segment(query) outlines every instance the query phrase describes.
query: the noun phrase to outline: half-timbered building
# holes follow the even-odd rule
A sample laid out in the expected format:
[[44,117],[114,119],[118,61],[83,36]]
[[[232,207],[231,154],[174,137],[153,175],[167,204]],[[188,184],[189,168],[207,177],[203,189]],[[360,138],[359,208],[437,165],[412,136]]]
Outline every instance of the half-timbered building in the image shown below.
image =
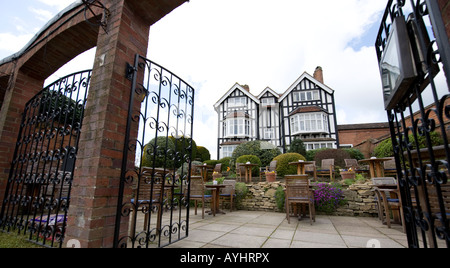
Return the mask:
[[305,72],[281,95],[268,87],[257,96],[253,95],[247,85],[242,86],[237,83],[213,106],[218,114],[218,158],[230,157],[237,146],[248,141],[259,140],[267,141],[286,152],[294,139],[302,139],[307,150],[322,148],[339,148],[336,113],[334,97],[334,90],[324,84],[322,68],[318,67],[313,76]]

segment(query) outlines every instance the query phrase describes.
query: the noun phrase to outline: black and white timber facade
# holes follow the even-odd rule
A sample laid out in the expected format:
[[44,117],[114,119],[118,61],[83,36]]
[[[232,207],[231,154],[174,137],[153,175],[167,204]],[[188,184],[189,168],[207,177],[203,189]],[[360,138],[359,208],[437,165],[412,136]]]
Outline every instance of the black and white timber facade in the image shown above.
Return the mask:
[[[281,95],[270,88],[264,89],[258,97],[251,94],[248,86],[243,86],[237,83],[213,106],[218,114],[218,159],[231,156],[236,147],[245,142],[257,140],[266,141],[281,149],[285,153],[294,139],[302,139],[307,150],[322,148],[339,148],[335,103],[334,98],[334,91],[323,83],[322,70],[319,66],[313,77],[305,72]],[[315,75],[319,72],[319,77]]]

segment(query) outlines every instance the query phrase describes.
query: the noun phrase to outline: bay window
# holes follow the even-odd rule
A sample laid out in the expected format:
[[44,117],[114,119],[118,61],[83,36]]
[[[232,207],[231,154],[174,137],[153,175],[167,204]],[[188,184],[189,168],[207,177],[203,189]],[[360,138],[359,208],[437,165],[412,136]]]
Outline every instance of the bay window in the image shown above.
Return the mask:
[[227,137],[242,136],[250,136],[250,120],[246,118],[234,118],[226,120],[227,128],[226,126],[227,131],[226,135]]
[[291,117],[291,130],[292,134],[307,133],[325,133],[329,131],[328,122],[328,115],[324,113],[305,113],[303,114],[296,114]]

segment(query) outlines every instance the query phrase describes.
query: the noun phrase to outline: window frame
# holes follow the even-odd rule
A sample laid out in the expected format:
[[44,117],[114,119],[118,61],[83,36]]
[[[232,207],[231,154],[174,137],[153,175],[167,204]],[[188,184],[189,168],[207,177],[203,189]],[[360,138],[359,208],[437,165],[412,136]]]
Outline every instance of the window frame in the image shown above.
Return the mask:
[[313,113],[299,113],[295,114],[290,117],[291,130],[291,134],[296,135],[296,134],[319,133],[329,133],[329,117],[327,113],[321,112],[315,112]]

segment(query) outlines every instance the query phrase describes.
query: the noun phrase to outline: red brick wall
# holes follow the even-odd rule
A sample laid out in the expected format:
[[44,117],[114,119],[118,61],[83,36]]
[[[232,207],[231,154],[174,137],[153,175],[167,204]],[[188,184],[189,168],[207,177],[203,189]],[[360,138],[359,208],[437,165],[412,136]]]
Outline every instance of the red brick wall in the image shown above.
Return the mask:
[[341,145],[344,145],[351,144],[354,146],[356,146],[368,140],[373,139],[377,139],[383,136],[389,135],[390,133],[389,128],[384,128],[380,129],[364,129],[344,130],[340,130],[339,133],[339,141]]
[[[80,27],[85,21],[84,12],[51,34],[46,41],[30,50],[15,61],[0,66],[0,74],[13,74],[15,79],[9,91],[0,88],[4,97],[0,114],[0,200],[2,200],[19,128],[22,112],[26,102],[42,89],[43,82],[52,71],[89,47],[97,46],[96,60],[103,56],[105,60],[102,66],[95,62],[80,142],[73,184],[66,236],[66,241],[73,239],[80,241],[82,247],[96,248],[101,247],[112,248],[113,242],[121,167],[131,83],[125,77],[126,63],[133,63],[136,53],[145,56],[147,52],[149,29],[151,25],[185,2],[185,0],[105,0],[101,2],[109,9],[109,13],[106,32],[101,28],[94,30],[92,26]],[[46,45],[49,51],[47,65],[42,67],[42,44]],[[45,31],[50,32],[68,18],[64,17]],[[130,165],[134,165],[134,156],[130,155],[128,161]],[[129,229],[125,223],[120,229],[125,232]],[[67,43],[67,40],[76,40],[80,43]],[[137,132],[137,125],[132,130],[132,135]],[[75,34],[81,38],[70,38]],[[48,36],[45,32],[41,36]]]
[[351,144],[355,148],[360,150],[366,157],[370,157],[373,150],[376,145],[373,143],[377,141],[381,138],[390,136],[390,131],[388,123],[375,123],[373,124],[342,125],[338,126],[339,136],[339,141],[340,145],[346,145]]
[[447,35],[449,38],[449,42],[450,40],[450,1],[446,0],[438,0],[442,15],[444,23],[445,27],[446,26],[447,31]]

